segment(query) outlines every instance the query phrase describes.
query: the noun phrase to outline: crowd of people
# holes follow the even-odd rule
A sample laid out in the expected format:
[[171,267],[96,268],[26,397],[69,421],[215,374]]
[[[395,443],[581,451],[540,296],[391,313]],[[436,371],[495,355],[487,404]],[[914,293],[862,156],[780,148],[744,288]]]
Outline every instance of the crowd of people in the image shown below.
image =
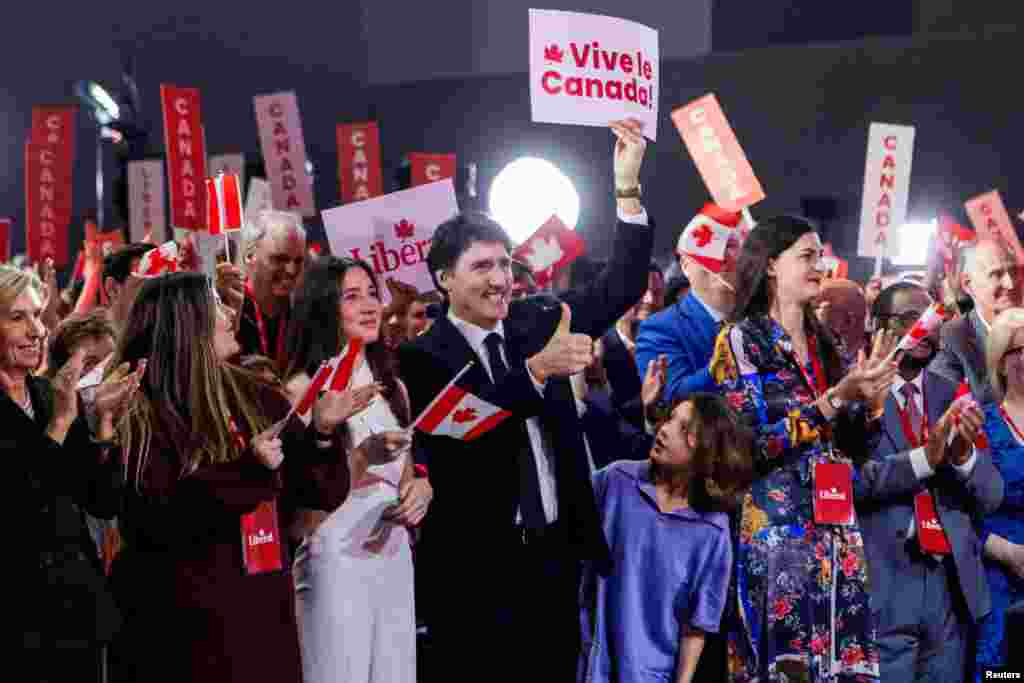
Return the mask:
[[[219,263],[215,278],[189,271],[142,278],[136,271],[153,245],[130,243],[104,258],[97,307],[80,307],[32,270],[0,265],[0,407],[11,420],[5,450],[15,469],[15,495],[6,497],[15,527],[16,612],[24,624],[23,679],[46,681],[240,681],[382,683],[489,678],[554,681],[966,681],[1007,663],[1007,615],[1024,594],[1024,320],[1019,266],[1007,245],[984,238],[964,247],[943,282],[878,278],[866,284],[826,277],[820,235],[802,217],[778,216],[740,230],[741,217],[709,204],[678,236],[676,276],[668,277],[652,260],[656,223],[644,208],[639,178],[646,145],[638,121],[613,122],[616,214],[610,257],[599,272],[569,288],[538,288],[502,226],[483,213],[465,211],[436,227],[427,261],[435,293],[380,279],[364,260],[309,253],[300,217],[266,210],[246,226],[244,264]],[[456,378],[461,389],[512,414],[478,438],[463,440],[414,429],[413,423]],[[312,387],[324,363],[358,348],[350,379],[344,386]],[[937,300],[948,297],[943,324],[908,346],[900,342]],[[715,257],[693,248],[695,232],[712,226],[725,241]]]

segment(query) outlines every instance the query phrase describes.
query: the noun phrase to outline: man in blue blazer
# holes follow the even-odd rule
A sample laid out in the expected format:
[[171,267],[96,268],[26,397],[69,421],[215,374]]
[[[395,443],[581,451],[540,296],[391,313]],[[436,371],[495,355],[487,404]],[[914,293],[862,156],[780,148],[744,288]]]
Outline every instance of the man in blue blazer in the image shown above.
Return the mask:
[[[739,242],[735,229],[741,219],[740,214],[727,212],[712,204],[707,204],[683,231],[678,241],[677,252],[681,268],[692,285],[689,294],[676,304],[654,315],[641,323],[635,353],[638,377],[642,379],[649,363],[663,354],[667,357],[667,382],[664,392],[664,400],[670,403],[699,391],[715,391],[715,386],[707,367],[721,323],[731,314],[735,301],[735,267],[739,249]],[[708,255],[707,248],[716,244],[715,235],[724,235],[724,254]]]
[[[882,681],[900,682],[918,680],[959,682],[965,680],[969,637],[972,626],[990,610],[990,595],[981,563],[981,550],[971,517],[997,508],[1003,496],[1003,481],[987,456],[974,452],[965,437],[972,429],[966,416],[956,419],[957,409],[951,407],[958,386],[926,368],[938,349],[937,333],[919,343],[900,360],[900,372],[886,401],[877,448],[858,468],[854,481],[856,506],[862,530],[870,576],[871,604],[876,620]],[[882,291],[874,303],[872,313],[876,327],[904,335],[932,301],[924,289],[911,282],[899,282]],[[949,547],[947,552],[934,552],[934,545],[923,549],[914,500],[920,495],[929,493]],[[950,433],[958,435],[948,446]]]

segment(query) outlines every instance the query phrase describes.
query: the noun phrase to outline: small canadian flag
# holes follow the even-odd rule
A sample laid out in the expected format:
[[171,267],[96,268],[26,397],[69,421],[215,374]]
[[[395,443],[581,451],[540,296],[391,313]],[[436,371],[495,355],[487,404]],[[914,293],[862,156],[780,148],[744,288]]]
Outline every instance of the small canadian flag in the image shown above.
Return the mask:
[[456,383],[472,365],[470,361],[428,406],[411,426],[427,434],[442,435],[465,441],[475,440],[492,429],[511,416],[511,412],[494,405],[459,387]]
[[348,388],[358,360],[364,345],[363,340],[357,337],[353,337],[348,342],[339,357],[336,368],[330,383],[330,389],[334,391],[343,391]]
[[156,277],[168,273],[177,272],[181,267],[178,244],[173,241],[169,241],[145,253],[140,260],[134,274],[144,277]]
[[358,360],[365,343],[359,338],[351,338],[340,354],[322,363],[312,380],[301,400],[295,405],[284,421],[294,414],[304,417],[308,415],[321,391],[329,389],[335,391],[343,391],[348,388]]
[[711,272],[720,273],[724,265],[726,249],[730,240],[735,239],[738,243],[739,235],[736,230],[743,218],[739,212],[730,212],[712,203],[707,203],[684,229],[677,243],[677,251],[689,257]]
[[228,232],[239,231],[242,227],[242,203],[240,186],[237,175],[220,173],[214,178],[206,178],[207,214],[207,225],[209,234],[218,235]]
[[932,303],[914,325],[904,336],[896,349],[906,351],[916,347],[919,342],[933,333],[944,322],[944,309],[941,303]]

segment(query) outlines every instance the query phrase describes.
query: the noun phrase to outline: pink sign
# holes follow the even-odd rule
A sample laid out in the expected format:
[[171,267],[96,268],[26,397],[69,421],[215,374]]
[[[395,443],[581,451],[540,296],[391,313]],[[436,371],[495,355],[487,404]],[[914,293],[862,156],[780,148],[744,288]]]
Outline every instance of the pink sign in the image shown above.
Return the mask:
[[765,199],[765,193],[723,112],[713,92],[673,111],[672,118],[710,193],[718,205],[730,211],[738,211]]
[[1004,241],[1012,247],[1016,255],[1019,264],[1024,264],[1024,251],[1019,240],[1014,226],[997,189],[988,192],[965,201],[965,208],[972,223],[980,235]]
[[254,97],[256,115],[264,163],[271,186],[275,209],[295,212],[307,217],[315,216],[316,212],[310,176],[306,172],[307,159],[296,96],[293,91]]

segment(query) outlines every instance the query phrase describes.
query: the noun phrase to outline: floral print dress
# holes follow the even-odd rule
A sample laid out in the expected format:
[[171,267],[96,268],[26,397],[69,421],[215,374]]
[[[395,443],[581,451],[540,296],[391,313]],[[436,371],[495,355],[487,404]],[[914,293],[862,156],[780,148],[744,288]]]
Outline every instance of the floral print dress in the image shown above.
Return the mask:
[[[849,526],[815,524],[813,510],[814,463],[852,462],[833,445],[834,427],[814,404],[815,396],[799,366],[789,337],[779,324],[765,316],[727,325],[720,333],[710,365],[711,372],[728,401],[755,429],[757,440],[753,455],[758,474],[739,511],[734,573],[735,599],[731,600],[728,651],[730,677],[734,682],[874,681],[879,675],[873,620],[869,609],[868,578],[862,537],[856,522]],[[867,432],[862,429],[860,439],[868,440]],[[812,367],[803,369],[812,378]]]

